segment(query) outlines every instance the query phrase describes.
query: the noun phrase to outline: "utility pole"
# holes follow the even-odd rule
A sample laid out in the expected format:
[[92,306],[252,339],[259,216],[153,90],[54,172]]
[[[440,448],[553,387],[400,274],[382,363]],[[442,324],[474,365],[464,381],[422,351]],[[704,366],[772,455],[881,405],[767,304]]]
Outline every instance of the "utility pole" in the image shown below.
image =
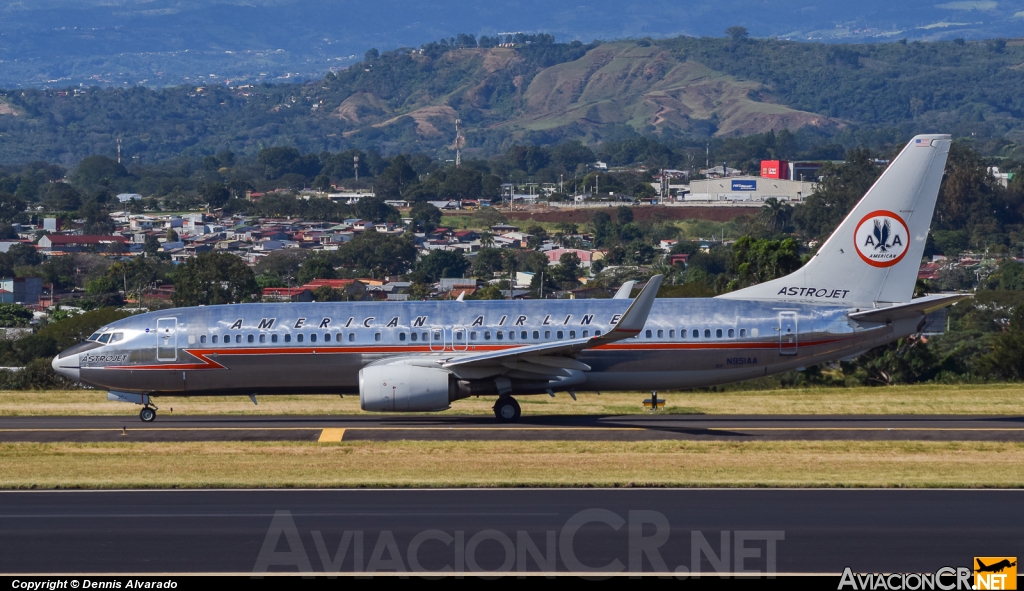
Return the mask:
[[709,142],[707,142],[706,145],[706,168],[710,168],[709,147]]

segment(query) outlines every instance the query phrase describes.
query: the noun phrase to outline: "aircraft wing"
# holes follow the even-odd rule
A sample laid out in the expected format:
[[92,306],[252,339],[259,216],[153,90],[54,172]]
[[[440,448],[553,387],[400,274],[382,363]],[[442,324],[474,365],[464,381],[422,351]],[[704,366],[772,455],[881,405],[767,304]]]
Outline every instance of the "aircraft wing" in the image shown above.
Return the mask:
[[587,338],[531,345],[481,353],[473,353],[450,358],[441,366],[459,373],[474,368],[500,367],[506,370],[527,372],[549,375],[563,375],[565,370],[590,370],[589,366],[569,357],[574,354],[586,349],[636,336],[644,326],[663,278],[662,274],[651,278],[639,295],[635,298],[614,328],[604,334]]
[[935,294],[912,300],[912,301],[884,308],[871,309],[849,313],[849,319],[860,322],[875,322],[882,323],[925,315],[972,296],[968,294]]

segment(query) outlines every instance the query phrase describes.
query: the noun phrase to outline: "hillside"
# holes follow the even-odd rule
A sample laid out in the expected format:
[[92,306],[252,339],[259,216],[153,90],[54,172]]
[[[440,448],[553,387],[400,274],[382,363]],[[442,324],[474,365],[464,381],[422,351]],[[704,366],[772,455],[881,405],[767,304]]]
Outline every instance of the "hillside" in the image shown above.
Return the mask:
[[462,120],[468,156],[486,156],[522,142],[547,144],[575,138],[590,144],[640,135],[697,143],[708,137],[731,137],[788,128],[815,139],[848,146],[899,141],[915,132],[940,130],[985,141],[1024,143],[1024,42],[916,42],[841,46],[773,40],[740,40],[682,37],[657,41],[559,44],[542,35],[525,38],[515,47],[459,47],[437,43],[370,56],[352,67],[306,84],[218,85],[186,86],[155,90],[138,87],[119,89],[15,90],[0,94],[0,162],[43,160],[71,164],[92,153],[113,154],[116,138],[123,139],[124,153],[142,163],[161,161],[180,154],[209,154],[226,149],[248,155],[270,145],[292,145],[304,152],[341,151],[352,148],[390,153],[419,151],[450,159],[456,117]]
[[352,66],[372,47],[385,51],[469,33],[479,37],[517,31],[552,34],[561,41],[604,39],[692,37],[720,37],[729,26],[745,26],[753,37],[840,43],[909,40],[981,39],[1024,36],[1023,5],[1017,0],[936,2],[932,0],[829,2],[822,0],[722,0],[712,3],[689,0],[594,0],[585,4],[531,0],[496,0],[485,3],[449,0],[442,5],[406,0],[382,0],[370,3],[329,0],[0,0],[0,88],[57,87],[82,84],[121,87],[138,84],[156,88],[172,85],[231,81],[235,84],[270,81],[318,79],[329,70]]

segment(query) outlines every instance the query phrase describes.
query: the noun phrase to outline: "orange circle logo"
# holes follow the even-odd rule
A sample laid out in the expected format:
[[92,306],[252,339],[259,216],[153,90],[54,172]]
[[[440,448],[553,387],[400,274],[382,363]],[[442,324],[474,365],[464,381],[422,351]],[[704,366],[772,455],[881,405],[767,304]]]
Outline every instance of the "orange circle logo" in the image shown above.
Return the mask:
[[889,267],[895,265],[906,255],[910,245],[910,235],[909,228],[904,220],[894,212],[883,210],[879,210],[870,213],[862,219],[855,229],[854,240],[856,251],[865,262],[875,267]]

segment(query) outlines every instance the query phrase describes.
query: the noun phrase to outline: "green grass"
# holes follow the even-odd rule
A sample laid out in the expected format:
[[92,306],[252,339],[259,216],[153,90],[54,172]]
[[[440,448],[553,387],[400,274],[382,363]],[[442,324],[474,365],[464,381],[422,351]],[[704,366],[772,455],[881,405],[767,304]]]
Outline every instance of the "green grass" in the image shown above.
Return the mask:
[[1024,443],[865,441],[791,441],[750,443],[689,441],[618,442],[512,441],[423,442],[405,441],[381,442],[359,441],[336,443],[268,442],[109,443],[0,443],[0,488],[167,488],[278,487],[564,487],[574,486],[739,487],[1021,487],[1024,483]]

